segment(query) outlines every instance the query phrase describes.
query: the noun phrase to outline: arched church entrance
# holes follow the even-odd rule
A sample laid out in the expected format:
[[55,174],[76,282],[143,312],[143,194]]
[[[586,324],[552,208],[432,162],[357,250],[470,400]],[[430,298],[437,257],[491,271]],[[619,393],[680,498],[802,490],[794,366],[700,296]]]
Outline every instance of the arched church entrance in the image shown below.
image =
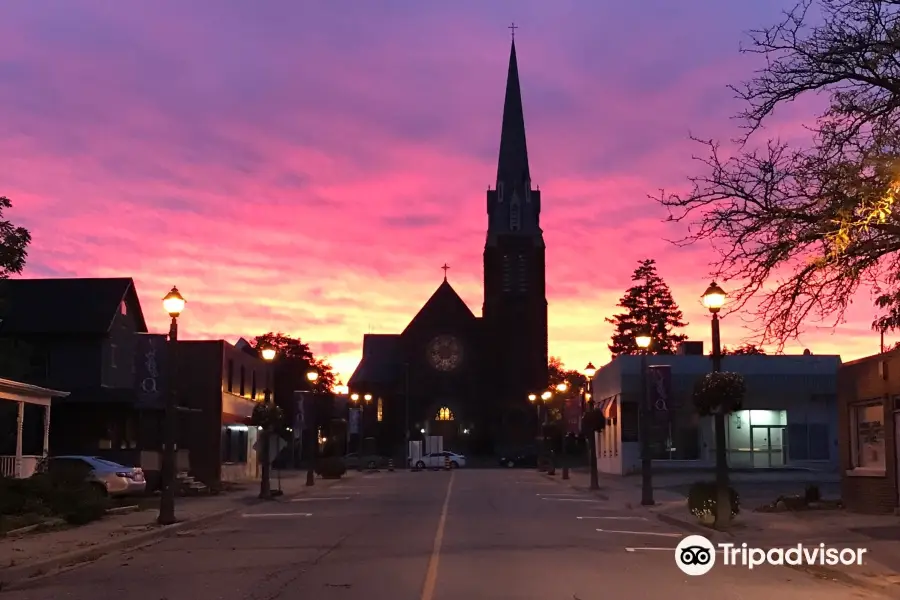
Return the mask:
[[434,408],[430,421],[428,423],[427,434],[433,436],[441,436],[443,439],[443,446],[445,450],[462,453],[465,451],[465,436],[467,431],[465,426],[452,406],[441,404]]

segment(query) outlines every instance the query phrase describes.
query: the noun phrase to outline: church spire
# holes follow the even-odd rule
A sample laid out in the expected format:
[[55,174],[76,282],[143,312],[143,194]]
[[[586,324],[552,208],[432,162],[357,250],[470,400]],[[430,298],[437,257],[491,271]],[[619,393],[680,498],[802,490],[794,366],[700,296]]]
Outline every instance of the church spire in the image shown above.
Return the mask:
[[524,118],[517,62],[515,43],[513,38],[511,46],[503,114],[497,178],[498,185],[502,183],[510,188],[527,189],[530,178],[526,142]]

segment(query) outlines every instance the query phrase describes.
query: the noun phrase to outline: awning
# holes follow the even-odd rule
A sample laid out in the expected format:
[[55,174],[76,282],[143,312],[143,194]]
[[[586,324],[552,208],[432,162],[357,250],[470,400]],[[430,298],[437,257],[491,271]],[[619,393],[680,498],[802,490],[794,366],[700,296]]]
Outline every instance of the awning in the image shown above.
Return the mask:
[[598,403],[597,408],[605,418],[607,418],[608,406],[610,402],[615,398],[613,397],[608,397],[603,399]]
[[608,420],[616,419],[618,415],[618,407],[617,396],[614,396],[607,399],[604,406],[603,411],[604,418]]

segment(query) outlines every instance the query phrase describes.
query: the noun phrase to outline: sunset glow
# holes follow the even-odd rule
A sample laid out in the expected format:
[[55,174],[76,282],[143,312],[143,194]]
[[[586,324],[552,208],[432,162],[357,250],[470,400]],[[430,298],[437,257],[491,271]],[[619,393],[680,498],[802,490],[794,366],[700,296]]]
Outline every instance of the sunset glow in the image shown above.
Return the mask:
[[[726,86],[751,75],[755,59],[737,54],[743,30],[773,23],[787,3],[647,0],[637,3],[515,1],[427,3],[410,0],[356,1],[350,11],[335,3],[179,1],[132,3],[74,0],[63,3],[16,2],[0,8],[0,193],[14,202],[7,218],[33,232],[25,277],[134,277],[150,329],[165,333],[169,319],[160,299],[175,285],[187,301],[179,320],[180,337],[238,339],[276,330],[301,337],[346,380],[359,360],[363,333],[400,333],[445,276],[478,316],[482,305],[482,256],[486,226],[485,189],[494,184],[509,45],[508,23],[514,20],[532,176],[542,192],[542,223],[546,244],[551,353],[571,368],[606,363],[612,326],[606,323],[640,259],[653,258],[689,323],[687,334],[709,345],[709,313],[701,301],[715,254],[708,246],[677,248],[668,241],[685,234],[647,194],[680,190],[701,166],[690,158],[699,149],[687,136],[733,139],[739,124],[729,118],[740,109]],[[813,323],[800,343],[787,348],[852,359],[879,351],[879,336],[869,328],[876,311],[862,294],[839,330]],[[799,135],[816,108],[802,102],[776,115],[782,135]],[[749,334],[744,321],[733,315],[722,320],[723,345],[739,345]]]

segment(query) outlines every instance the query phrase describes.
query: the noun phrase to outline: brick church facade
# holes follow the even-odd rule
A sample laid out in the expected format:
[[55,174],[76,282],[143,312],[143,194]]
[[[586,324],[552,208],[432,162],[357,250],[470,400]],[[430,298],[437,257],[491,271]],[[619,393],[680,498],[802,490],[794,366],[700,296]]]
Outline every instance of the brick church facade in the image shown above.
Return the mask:
[[364,411],[366,435],[378,437],[381,452],[395,452],[406,439],[419,439],[423,435],[444,435],[446,447],[481,455],[532,441],[536,427],[534,412],[527,399],[529,393],[543,389],[547,383],[548,349],[547,306],[545,286],[545,246],[540,225],[541,192],[531,184],[521,92],[514,41],[511,48],[503,113],[496,187],[487,191],[488,224],[484,254],[484,300],[481,317],[477,317],[454,290],[446,278],[401,334],[371,334],[364,336],[362,360],[348,382],[351,392],[370,395],[380,408]]

